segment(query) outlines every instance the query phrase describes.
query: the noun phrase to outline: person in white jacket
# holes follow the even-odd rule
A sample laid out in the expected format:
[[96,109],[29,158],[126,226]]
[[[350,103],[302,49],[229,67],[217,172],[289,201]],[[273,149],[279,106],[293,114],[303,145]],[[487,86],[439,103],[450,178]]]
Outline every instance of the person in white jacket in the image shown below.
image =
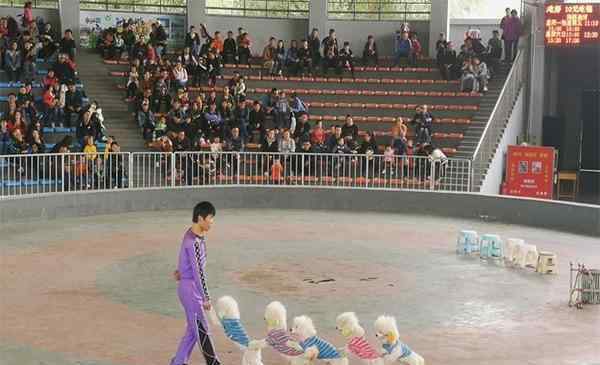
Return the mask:
[[187,71],[183,66],[181,62],[177,62],[176,66],[173,69],[173,75],[178,85],[178,86],[183,88],[186,87],[188,80],[188,75]]

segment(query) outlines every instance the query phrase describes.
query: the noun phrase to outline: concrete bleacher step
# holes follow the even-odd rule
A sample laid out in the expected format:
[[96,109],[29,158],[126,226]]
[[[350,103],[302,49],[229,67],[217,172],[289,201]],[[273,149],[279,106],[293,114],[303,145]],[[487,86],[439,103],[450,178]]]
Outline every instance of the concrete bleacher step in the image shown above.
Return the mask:
[[117,81],[115,78],[107,77],[109,70],[97,53],[91,50],[82,50],[78,58],[79,74],[90,94],[94,96],[93,100],[97,100],[102,109],[105,119],[104,123],[110,135],[114,136],[119,143],[123,151],[145,151],[145,145],[138,128],[129,111],[127,106],[123,101],[124,95],[122,92],[115,89]]

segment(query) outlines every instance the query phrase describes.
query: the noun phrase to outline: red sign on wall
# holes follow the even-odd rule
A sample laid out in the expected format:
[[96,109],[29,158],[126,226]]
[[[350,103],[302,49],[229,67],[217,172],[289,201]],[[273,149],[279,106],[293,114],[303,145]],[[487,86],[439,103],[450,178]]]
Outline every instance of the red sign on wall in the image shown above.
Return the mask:
[[508,147],[506,169],[506,177],[504,193],[508,195],[548,199],[553,199],[553,184],[555,156],[554,148],[550,147],[526,146],[520,146],[514,145]]

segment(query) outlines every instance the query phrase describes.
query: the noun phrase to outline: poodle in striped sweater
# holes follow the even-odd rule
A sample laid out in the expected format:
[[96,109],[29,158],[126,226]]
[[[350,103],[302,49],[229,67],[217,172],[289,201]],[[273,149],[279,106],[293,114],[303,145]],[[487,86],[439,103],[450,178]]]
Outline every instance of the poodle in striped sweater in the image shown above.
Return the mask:
[[383,315],[378,317],[374,324],[376,336],[382,343],[383,357],[386,364],[390,364],[397,363],[409,365],[425,365],[425,361],[422,356],[416,353],[399,339],[399,332],[397,326],[396,319],[391,316],[385,316]]
[[301,346],[305,351],[309,359],[313,360],[318,359],[330,365],[348,365],[348,358],[330,343],[317,335],[316,329],[311,318],[307,316],[294,317],[292,330],[292,336],[298,340]]
[[262,350],[265,346],[265,342],[250,339],[240,319],[240,313],[238,304],[234,298],[230,296],[224,296],[219,298],[216,304],[216,312],[211,310],[211,316],[213,322],[219,323],[223,328],[226,336],[240,348],[242,352],[242,365],[263,365],[262,358]]
[[384,362],[378,351],[365,339],[365,330],[360,325],[358,318],[354,312],[346,312],[339,315],[336,319],[336,328],[347,341],[346,346],[346,352],[350,353],[362,361],[363,364],[368,365],[384,365]]

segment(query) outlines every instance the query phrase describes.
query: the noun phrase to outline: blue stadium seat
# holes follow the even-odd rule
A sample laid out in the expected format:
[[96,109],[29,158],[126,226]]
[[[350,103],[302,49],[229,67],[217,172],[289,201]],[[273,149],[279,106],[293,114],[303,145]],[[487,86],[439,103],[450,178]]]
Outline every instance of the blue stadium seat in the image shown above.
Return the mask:
[[48,134],[53,133],[55,132],[55,128],[49,127],[44,127],[43,129],[43,133]]
[[5,180],[3,183],[5,187],[17,187],[21,186],[21,182],[16,180]]
[[47,150],[52,150],[50,149],[54,148],[55,144],[53,143],[45,143],[45,146]]

